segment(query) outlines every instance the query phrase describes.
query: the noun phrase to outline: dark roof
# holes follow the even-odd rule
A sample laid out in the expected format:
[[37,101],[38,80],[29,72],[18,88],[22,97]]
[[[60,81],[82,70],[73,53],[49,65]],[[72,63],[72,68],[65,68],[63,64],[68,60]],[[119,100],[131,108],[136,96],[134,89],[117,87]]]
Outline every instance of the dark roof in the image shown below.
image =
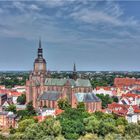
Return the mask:
[[43,58],[36,58],[35,61],[35,63],[46,63],[46,60]]
[[101,102],[101,100],[93,93],[75,93],[76,98],[78,102]]
[[61,92],[55,91],[49,91],[45,92],[39,96],[38,100],[47,100],[54,101],[58,100],[60,93]]
[[2,111],[1,113],[0,111],[0,115],[7,115],[8,113],[8,111]]
[[89,93],[84,95],[84,100],[82,101],[87,102],[100,102],[101,101],[96,95],[92,93]]
[[1,92],[0,97],[3,96],[8,95],[6,93],[2,93]]

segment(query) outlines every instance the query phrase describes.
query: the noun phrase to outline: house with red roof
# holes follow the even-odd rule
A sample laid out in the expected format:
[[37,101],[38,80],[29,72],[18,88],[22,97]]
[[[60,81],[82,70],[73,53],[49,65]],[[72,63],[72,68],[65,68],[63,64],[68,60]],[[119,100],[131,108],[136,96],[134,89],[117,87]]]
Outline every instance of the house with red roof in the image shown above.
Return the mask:
[[124,117],[125,117],[128,122],[131,123],[138,123],[136,122],[140,121],[140,110],[139,106],[135,105],[131,105],[121,104],[113,102],[112,104],[108,104],[108,108],[106,109],[106,113],[113,113],[119,116]]
[[98,86],[100,87],[96,87],[93,91],[94,94],[102,94],[112,96],[116,96],[116,88],[115,87],[103,86]]
[[132,93],[126,93],[128,94],[123,94],[120,99],[119,104],[132,105],[138,105],[139,107],[140,103],[140,95]]
[[0,85],[0,89],[5,89],[5,85]]
[[55,109],[41,108],[43,109],[39,109],[37,114],[39,114],[33,118],[37,119],[39,122],[45,121],[44,120],[51,116],[54,117],[58,116],[59,115],[65,111],[60,109]]

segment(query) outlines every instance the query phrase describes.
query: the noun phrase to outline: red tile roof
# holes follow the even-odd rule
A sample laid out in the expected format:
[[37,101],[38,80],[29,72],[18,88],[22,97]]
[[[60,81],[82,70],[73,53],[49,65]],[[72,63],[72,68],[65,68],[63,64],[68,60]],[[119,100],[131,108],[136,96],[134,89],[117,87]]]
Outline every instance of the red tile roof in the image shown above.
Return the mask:
[[[108,104],[108,109],[114,113],[118,115],[125,116],[127,113],[130,106],[131,105],[126,105],[120,104],[113,102],[112,104]],[[138,106],[136,105],[131,106],[133,107],[135,113],[140,113],[140,110]]]
[[115,78],[114,80],[114,84],[116,87],[127,86],[133,85],[136,84],[140,84],[140,80],[135,78],[131,78],[125,77],[127,78]]
[[5,93],[11,96],[20,96],[24,93],[22,93],[8,89],[0,89],[0,94],[3,93]]
[[135,97],[140,98],[140,95],[132,93],[125,93],[127,94],[123,94],[122,97],[128,97],[137,98]]
[[111,87],[105,86],[97,86],[96,89],[97,90],[103,89],[106,90],[111,90]]
[[64,112],[64,110],[58,109],[56,109],[55,112],[56,117],[58,115],[59,115]]

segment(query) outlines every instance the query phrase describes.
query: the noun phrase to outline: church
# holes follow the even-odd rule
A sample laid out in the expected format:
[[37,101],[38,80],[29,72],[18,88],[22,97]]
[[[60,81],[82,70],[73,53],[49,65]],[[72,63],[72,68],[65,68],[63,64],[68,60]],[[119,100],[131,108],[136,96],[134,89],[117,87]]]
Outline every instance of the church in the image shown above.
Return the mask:
[[91,112],[100,111],[101,109],[101,100],[92,93],[92,87],[90,81],[87,79],[81,79],[77,77],[76,66],[74,63],[73,74],[73,79],[65,78],[62,79],[52,78],[47,70],[47,65],[46,61],[43,57],[43,50],[41,44],[41,40],[39,40],[39,44],[38,53],[37,57],[34,62],[34,66],[33,70],[30,74],[29,76],[29,80],[26,81],[26,95],[27,103],[31,101],[33,102],[33,105],[36,109],[45,107],[55,109],[59,108],[58,107],[57,102],[59,99],[66,98],[70,104],[73,108],[77,106],[78,102],[84,102],[86,107],[87,111]]

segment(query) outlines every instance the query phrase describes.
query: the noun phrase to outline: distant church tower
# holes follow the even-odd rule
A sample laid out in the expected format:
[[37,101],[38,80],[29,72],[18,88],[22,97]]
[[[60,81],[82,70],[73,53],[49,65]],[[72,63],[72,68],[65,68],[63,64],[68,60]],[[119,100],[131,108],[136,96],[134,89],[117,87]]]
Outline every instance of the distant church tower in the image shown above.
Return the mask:
[[77,80],[77,73],[76,68],[76,64],[74,62],[73,71],[73,79],[76,80]]

